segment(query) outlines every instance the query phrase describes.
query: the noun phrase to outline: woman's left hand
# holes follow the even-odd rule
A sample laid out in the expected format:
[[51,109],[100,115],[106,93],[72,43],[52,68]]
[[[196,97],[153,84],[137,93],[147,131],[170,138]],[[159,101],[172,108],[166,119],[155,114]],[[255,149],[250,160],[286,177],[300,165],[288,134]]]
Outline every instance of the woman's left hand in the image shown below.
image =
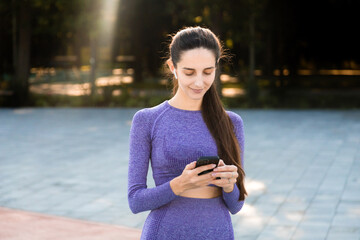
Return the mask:
[[224,191],[228,193],[233,191],[234,185],[237,181],[238,174],[237,170],[238,170],[236,166],[234,165],[225,165],[225,163],[220,159],[218,166],[213,171],[212,175],[215,177],[219,177],[222,179],[215,179],[211,181],[211,184],[213,184],[217,186],[222,187]]

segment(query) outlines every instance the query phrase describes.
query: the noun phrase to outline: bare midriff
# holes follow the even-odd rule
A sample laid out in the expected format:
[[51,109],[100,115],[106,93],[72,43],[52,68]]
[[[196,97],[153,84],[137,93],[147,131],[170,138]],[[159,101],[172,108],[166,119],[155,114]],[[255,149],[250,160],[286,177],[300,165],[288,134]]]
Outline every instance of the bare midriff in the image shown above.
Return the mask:
[[221,196],[222,193],[221,188],[217,187],[207,186],[204,187],[187,190],[180,194],[180,196],[184,197],[193,198],[205,198],[203,199],[211,198],[215,198]]

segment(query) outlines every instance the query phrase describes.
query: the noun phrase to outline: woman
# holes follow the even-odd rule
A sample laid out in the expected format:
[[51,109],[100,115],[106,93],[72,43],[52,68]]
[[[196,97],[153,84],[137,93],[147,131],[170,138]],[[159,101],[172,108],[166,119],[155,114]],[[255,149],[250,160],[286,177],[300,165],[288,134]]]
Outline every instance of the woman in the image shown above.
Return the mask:
[[[230,111],[225,111],[216,90],[214,78],[219,77],[219,61],[223,56],[223,51],[219,40],[209,29],[198,27],[188,27],[175,34],[169,47],[170,53],[167,63],[174,76],[173,97],[154,107],[140,110],[134,115],[130,132],[130,148],[128,176],[128,199],[130,207],[133,213],[151,210],[144,224],[141,239],[235,239],[229,211],[233,214],[239,212],[243,205],[246,193],[244,185],[243,157],[244,145],[243,123],[240,116]],[[210,164],[195,168],[196,160],[202,156],[216,156],[221,157],[218,166]],[[147,188],[146,182],[150,158],[156,188]],[[201,175],[197,174],[210,169],[214,171]]]

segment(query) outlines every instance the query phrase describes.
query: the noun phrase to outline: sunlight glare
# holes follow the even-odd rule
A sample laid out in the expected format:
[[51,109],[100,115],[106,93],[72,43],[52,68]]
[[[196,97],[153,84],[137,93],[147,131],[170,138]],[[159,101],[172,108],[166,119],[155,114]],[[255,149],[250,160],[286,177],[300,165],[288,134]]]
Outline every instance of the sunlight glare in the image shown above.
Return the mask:
[[249,180],[249,182],[246,182],[246,188],[249,193],[250,194],[261,193],[265,191],[266,190],[266,186],[263,182],[254,180]]
[[234,97],[244,95],[245,93],[244,89],[238,88],[223,88],[222,91],[223,96],[226,97]]

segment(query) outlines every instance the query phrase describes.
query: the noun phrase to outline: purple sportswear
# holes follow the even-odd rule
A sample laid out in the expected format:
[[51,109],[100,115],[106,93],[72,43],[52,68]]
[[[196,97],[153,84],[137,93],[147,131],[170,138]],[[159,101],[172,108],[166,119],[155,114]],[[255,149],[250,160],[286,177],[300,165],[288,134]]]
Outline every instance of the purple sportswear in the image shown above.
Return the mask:
[[[245,201],[239,201],[239,189],[235,184],[233,192],[227,193],[222,190],[222,196],[210,199],[190,198],[175,195],[170,186],[170,181],[181,174],[186,165],[202,156],[218,155],[216,143],[202,118],[201,111],[184,110],[173,107],[166,101],[152,108],[147,108],[137,111],[134,115],[130,132],[130,144],[128,178],[128,199],[130,208],[133,213],[151,210],[144,224],[141,239],[154,239],[158,240],[185,239],[220,239],[224,240],[235,239],[229,211],[234,215],[241,210]],[[240,145],[242,164],[243,166],[244,137],[243,122],[241,117],[232,111],[226,111],[234,124],[236,136]],[[150,189],[146,186],[149,161],[150,161],[156,187]]]

